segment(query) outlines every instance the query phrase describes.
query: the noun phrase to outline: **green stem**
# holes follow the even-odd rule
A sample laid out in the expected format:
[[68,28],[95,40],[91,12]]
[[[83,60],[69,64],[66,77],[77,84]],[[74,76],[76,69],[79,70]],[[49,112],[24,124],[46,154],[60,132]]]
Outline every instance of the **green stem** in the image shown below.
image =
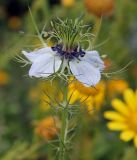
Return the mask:
[[64,97],[64,102],[63,106],[61,110],[61,116],[62,124],[60,134],[60,138],[59,153],[59,160],[66,160],[67,154],[67,147],[68,149],[67,145],[67,141],[68,125],[68,110],[67,97],[67,87],[65,86],[66,88],[63,90],[65,90]]
[[59,158],[60,156],[59,160],[65,160],[67,148],[66,144],[67,136],[68,122],[67,113],[66,109],[63,109],[62,114],[62,125],[60,139],[60,154]]

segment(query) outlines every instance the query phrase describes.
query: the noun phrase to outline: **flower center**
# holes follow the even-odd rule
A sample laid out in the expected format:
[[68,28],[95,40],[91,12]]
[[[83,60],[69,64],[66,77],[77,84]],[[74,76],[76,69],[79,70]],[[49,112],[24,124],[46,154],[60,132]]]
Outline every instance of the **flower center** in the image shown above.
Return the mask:
[[53,49],[51,50],[56,51],[57,54],[61,57],[65,58],[69,60],[71,60],[75,58],[79,59],[79,57],[84,57],[85,55],[85,53],[80,47],[79,51],[77,47],[74,49],[70,51],[64,51],[62,47],[62,45],[57,45],[51,48]]

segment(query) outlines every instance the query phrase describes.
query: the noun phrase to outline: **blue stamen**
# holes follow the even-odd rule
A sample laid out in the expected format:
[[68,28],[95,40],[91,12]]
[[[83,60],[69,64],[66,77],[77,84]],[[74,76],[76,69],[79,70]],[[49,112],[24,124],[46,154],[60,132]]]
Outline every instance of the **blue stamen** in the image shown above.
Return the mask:
[[60,56],[65,58],[71,60],[75,58],[79,59],[79,57],[84,57],[85,55],[85,53],[81,48],[78,52],[77,46],[73,51],[69,52],[65,51],[62,50],[62,46],[61,45],[57,45],[51,48],[53,49],[51,50],[56,51],[56,53]]

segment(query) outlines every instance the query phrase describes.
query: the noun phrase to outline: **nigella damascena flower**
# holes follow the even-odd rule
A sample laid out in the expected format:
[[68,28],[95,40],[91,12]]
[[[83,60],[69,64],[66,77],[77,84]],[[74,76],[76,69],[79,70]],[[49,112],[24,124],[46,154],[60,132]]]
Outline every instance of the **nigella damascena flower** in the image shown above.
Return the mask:
[[88,41],[89,43],[90,49],[90,37],[92,37],[92,34],[88,32],[90,30],[89,25],[84,25],[82,19],[78,18],[74,21],[70,19],[67,19],[63,21],[58,18],[57,19],[57,20],[51,23],[51,25],[53,29],[54,30],[50,32],[50,39],[52,38],[56,39],[57,42],[55,46],[51,47],[44,47],[40,49],[35,50],[29,53],[29,52],[24,51],[22,52],[26,57],[32,64],[30,69],[29,72],[29,76],[34,77],[42,78],[46,78],[56,73],[61,73],[66,74],[66,70],[71,76],[74,75],[76,79],[82,83],[86,86],[94,86],[99,82],[101,77],[101,73],[104,68],[104,63],[101,59],[97,51],[93,50],[94,51],[89,51],[89,49],[85,50],[83,48],[83,43]]
[[29,76],[34,77],[47,77],[55,73],[61,69],[62,68],[64,68],[69,67],[71,72],[76,78],[78,80],[82,83],[87,86],[95,86],[100,80],[101,76],[101,72],[104,68],[104,64],[99,55],[97,51],[85,51],[81,49],[78,52],[77,48],[70,52],[64,51],[63,50],[61,45],[57,45],[54,47],[47,47],[39,49],[35,51],[29,53],[25,51],[23,51],[23,53],[32,64],[30,69],[29,72]]

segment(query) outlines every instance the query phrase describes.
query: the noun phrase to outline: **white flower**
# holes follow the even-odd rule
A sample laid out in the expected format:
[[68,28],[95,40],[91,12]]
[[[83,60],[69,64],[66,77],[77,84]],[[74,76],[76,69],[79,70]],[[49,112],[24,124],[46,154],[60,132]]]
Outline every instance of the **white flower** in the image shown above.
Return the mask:
[[[78,52],[76,51],[74,51],[70,53],[64,52],[60,49],[58,51],[58,47],[54,47],[54,49],[49,47],[45,47],[29,53],[25,51],[22,51],[22,52],[32,64],[30,69],[29,72],[29,76],[34,77],[38,77],[38,78],[42,77],[44,78],[49,76],[53,74],[63,67],[64,68],[69,66],[70,70],[77,80],[78,80],[86,86],[94,86],[100,81],[101,77],[101,72],[104,68],[104,64],[99,55],[97,51],[84,51],[82,50]],[[65,63],[62,62],[65,61]]]

